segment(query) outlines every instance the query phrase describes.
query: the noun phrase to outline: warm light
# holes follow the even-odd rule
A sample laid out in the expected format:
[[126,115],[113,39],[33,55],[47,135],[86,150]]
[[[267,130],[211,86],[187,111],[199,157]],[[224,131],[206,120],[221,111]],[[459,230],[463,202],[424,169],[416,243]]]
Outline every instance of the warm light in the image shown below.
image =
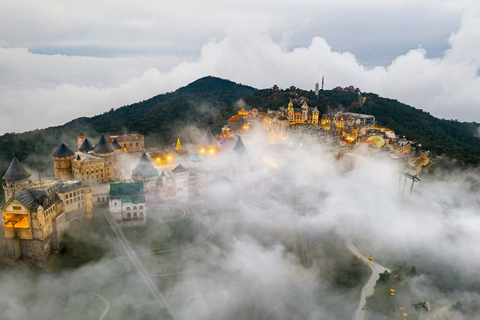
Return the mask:
[[171,160],[173,158],[170,156],[171,155],[167,156],[167,160]]
[[213,154],[214,153],[214,149],[210,149],[210,153]]
[[205,149],[202,148],[200,151],[201,153],[205,153]]
[[157,162],[160,162],[161,160],[158,156],[156,159]]

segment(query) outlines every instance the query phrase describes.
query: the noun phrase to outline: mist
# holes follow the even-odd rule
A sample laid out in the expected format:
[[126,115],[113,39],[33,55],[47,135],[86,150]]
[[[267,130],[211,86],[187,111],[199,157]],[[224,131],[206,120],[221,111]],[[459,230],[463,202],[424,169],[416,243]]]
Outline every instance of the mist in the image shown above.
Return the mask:
[[[76,268],[38,270],[29,266],[4,265],[0,278],[0,309],[4,319],[31,318],[102,319],[245,319],[350,319],[358,304],[360,290],[370,274],[367,264],[354,256],[346,247],[344,235],[355,242],[358,249],[365,255],[372,255],[378,263],[393,270],[399,265],[416,266],[417,274],[408,281],[416,299],[430,301],[433,311],[445,310],[456,319],[474,319],[471,312],[480,302],[478,294],[480,287],[477,271],[480,267],[480,256],[478,227],[480,223],[480,202],[478,196],[480,177],[478,168],[422,174],[410,193],[410,181],[405,182],[401,175],[402,165],[389,159],[360,152],[347,159],[338,160],[330,154],[327,147],[307,138],[291,135],[286,142],[270,146],[263,135],[244,139],[251,161],[238,166],[237,174],[209,182],[205,195],[193,204],[184,204],[185,211],[177,211],[162,203],[150,206],[147,224],[151,224],[141,236],[136,230],[124,230],[145,270],[166,301],[169,312],[155,301],[103,218],[106,208],[97,208],[94,219],[83,222],[92,227],[87,230],[80,225],[69,231],[69,236],[90,245],[104,253],[101,258]],[[217,158],[207,159],[203,166],[225,165],[230,155],[219,153]],[[265,152],[276,162],[276,169],[261,160]],[[127,166],[134,167],[138,159],[130,156]],[[197,135],[201,130],[190,127],[188,135]],[[451,307],[460,300],[463,306],[456,309]]]

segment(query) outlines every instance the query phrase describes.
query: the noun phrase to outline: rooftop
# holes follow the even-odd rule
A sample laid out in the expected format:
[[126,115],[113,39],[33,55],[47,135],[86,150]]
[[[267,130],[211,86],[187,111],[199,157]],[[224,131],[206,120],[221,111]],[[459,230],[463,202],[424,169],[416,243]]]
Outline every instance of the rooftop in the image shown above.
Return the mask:
[[31,176],[31,174],[24,168],[16,157],[14,157],[7,170],[4,176],[3,175],[3,180],[16,181],[25,179]]

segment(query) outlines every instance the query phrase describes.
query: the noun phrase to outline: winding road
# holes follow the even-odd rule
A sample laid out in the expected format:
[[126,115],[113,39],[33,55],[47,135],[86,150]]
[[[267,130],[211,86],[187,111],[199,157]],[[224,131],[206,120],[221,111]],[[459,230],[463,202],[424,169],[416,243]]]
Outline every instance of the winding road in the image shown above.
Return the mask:
[[347,248],[356,256],[360,259],[367,263],[370,268],[372,273],[369,279],[362,289],[359,304],[351,320],[363,320],[365,315],[366,311],[364,307],[366,303],[366,298],[373,294],[375,285],[380,273],[383,273],[385,270],[391,273],[390,269],[386,268],[374,261],[368,263],[368,258],[359,251],[348,236],[344,235],[346,242]]

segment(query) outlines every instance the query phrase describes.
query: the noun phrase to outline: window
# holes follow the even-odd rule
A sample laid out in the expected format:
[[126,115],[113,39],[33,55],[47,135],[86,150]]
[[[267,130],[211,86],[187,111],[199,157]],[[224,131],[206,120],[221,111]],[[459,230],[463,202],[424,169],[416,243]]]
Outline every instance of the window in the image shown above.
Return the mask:
[[130,218],[131,216],[131,214],[129,213],[127,213],[127,217]]
[[78,208],[80,208],[80,203],[78,203]]
[[67,195],[66,193],[66,199],[70,198],[69,197],[68,193]]
[[84,201],[82,201],[82,206],[85,206]]
[[78,201],[77,200],[77,198],[74,198],[74,202]]
[[137,207],[135,205],[132,210],[137,210]]
[[137,217],[137,213],[135,211],[134,213],[134,217]]
[[140,212],[140,217],[143,217],[143,212]]
[[[138,146],[138,142],[136,142],[136,146]],[[137,148],[137,150],[138,150],[138,149]]]
[[13,210],[21,210],[21,206],[13,206]]
[[139,208],[140,210],[144,210],[142,209],[145,207],[141,206]]
[[127,207],[126,210],[129,211],[132,209],[129,207]]

